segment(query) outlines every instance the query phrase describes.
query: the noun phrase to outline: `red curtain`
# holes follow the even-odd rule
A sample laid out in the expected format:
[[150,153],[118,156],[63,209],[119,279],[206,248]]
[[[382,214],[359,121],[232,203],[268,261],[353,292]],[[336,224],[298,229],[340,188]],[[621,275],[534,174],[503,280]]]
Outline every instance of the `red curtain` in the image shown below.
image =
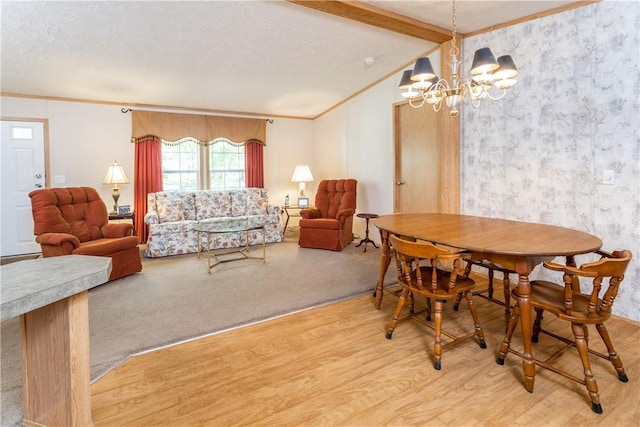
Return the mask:
[[264,147],[263,142],[256,139],[251,139],[246,141],[245,146],[245,186],[248,188],[252,187],[263,188],[264,186],[264,178],[263,149]]
[[134,198],[135,226],[138,238],[140,243],[145,243],[148,235],[148,231],[143,219],[147,212],[147,194],[153,192],[162,191],[161,143],[158,138],[152,136],[136,141],[135,146],[134,187]]

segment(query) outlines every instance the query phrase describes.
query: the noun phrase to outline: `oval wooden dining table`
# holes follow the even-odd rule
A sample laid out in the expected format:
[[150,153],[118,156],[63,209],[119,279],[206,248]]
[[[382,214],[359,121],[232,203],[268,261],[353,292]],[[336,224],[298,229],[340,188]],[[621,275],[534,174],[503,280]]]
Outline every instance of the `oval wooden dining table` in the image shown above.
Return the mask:
[[383,281],[391,259],[388,237],[391,233],[473,252],[472,257],[478,260],[486,260],[518,273],[520,318],[524,347],[523,367],[525,388],[532,393],[534,387],[535,371],[531,340],[532,326],[529,275],[534,267],[546,260],[561,256],[566,257],[569,265],[575,265],[574,256],[599,250],[602,245],[601,239],[588,233],[564,227],[503,219],[454,214],[426,213],[405,213],[380,216],[374,220],[374,224],[380,231],[383,249],[380,266],[380,272],[375,292],[375,306],[379,310],[383,295]]

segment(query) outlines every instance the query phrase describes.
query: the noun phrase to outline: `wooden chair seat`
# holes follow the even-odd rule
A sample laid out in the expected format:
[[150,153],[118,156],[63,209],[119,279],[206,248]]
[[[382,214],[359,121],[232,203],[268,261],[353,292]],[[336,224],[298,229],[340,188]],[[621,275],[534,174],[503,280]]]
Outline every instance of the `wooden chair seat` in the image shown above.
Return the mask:
[[[553,314],[562,320],[587,324],[596,324],[601,323],[610,318],[611,313],[609,312],[594,314],[588,314],[588,308],[590,301],[590,296],[582,294],[573,295],[573,309],[569,312],[565,311],[564,298],[564,287],[552,282],[538,280],[533,282],[534,284],[531,289],[532,305]],[[516,300],[521,297],[516,287],[512,292],[512,295]],[[601,304],[602,300],[598,298],[597,306]]]
[[[602,413],[598,387],[590,365],[589,354],[595,355],[611,362],[621,382],[629,381],[621,360],[614,348],[608,331],[604,324],[610,317],[613,304],[626,269],[632,257],[632,252],[625,250],[611,253],[599,252],[601,259],[583,264],[580,268],[549,262],[544,263],[545,268],[563,273],[564,284],[560,285],[552,282],[539,280],[531,282],[531,294],[529,300],[536,314],[532,332],[532,342],[538,342],[541,332],[566,344],[544,360],[535,358],[535,364],[586,386],[591,402],[592,411]],[[511,348],[511,339],[518,323],[521,307],[516,303],[507,329],[507,333],[501,345],[497,363],[502,365],[508,353],[513,353],[523,358],[523,354]],[[554,362],[571,347],[575,347],[580,357],[583,369],[583,376],[579,377],[564,369],[559,368]],[[543,312],[548,312],[562,320],[570,323],[573,334],[573,339],[566,338],[542,328]],[[588,347],[588,325],[594,325],[607,349],[607,355],[596,351]],[[587,294],[581,293],[580,278],[592,279],[591,293]],[[512,295],[517,302],[521,298],[518,290],[514,288]],[[608,286],[603,286],[604,278],[609,278]]]

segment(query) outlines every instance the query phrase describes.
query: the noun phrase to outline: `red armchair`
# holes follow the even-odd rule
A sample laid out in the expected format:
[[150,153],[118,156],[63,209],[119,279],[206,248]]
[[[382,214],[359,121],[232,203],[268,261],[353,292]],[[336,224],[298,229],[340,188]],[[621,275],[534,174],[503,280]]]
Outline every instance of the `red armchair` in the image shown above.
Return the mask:
[[301,218],[299,222],[300,232],[299,243],[300,247],[311,248],[316,248],[340,251],[354,239],[352,230],[353,218],[356,208],[356,195],[357,181],[353,179],[341,179],[337,180],[324,180],[320,182],[316,194],[315,207],[300,211]]
[[112,270],[109,281],[141,271],[142,267],[137,237],[133,236],[133,224],[108,224],[108,215],[106,206],[94,188],[86,187],[74,187],[72,188],[55,188],[36,190],[30,193],[36,240],[41,245],[43,257],[49,257],[74,254],[82,255],[105,256],[112,258]]

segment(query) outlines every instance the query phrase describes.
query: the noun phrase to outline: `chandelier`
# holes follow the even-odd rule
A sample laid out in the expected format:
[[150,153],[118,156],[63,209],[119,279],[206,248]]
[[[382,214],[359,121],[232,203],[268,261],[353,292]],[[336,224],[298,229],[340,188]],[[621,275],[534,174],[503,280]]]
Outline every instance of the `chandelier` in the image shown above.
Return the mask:
[[460,77],[460,68],[459,49],[457,45],[456,18],[456,4],[453,0],[452,11],[452,45],[449,51],[450,81],[438,78],[428,57],[421,57],[416,60],[413,70],[404,70],[399,88],[405,91],[400,94],[408,100],[410,105],[415,108],[419,108],[425,104],[431,104],[436,112],[440,110],[444,102],[449,109],[451,117],[457,117],[462,103],[467,104],[469,101],[474,108],[479,108],[481,100],[487,98],[493,100],[501,99],[511,87],[515,85],[517,81],[515,77],[519,72],[510,55],[499,56],[496,60],[490,49],[486,47],[477,50],[474,55],[472,63],[470,79]]

